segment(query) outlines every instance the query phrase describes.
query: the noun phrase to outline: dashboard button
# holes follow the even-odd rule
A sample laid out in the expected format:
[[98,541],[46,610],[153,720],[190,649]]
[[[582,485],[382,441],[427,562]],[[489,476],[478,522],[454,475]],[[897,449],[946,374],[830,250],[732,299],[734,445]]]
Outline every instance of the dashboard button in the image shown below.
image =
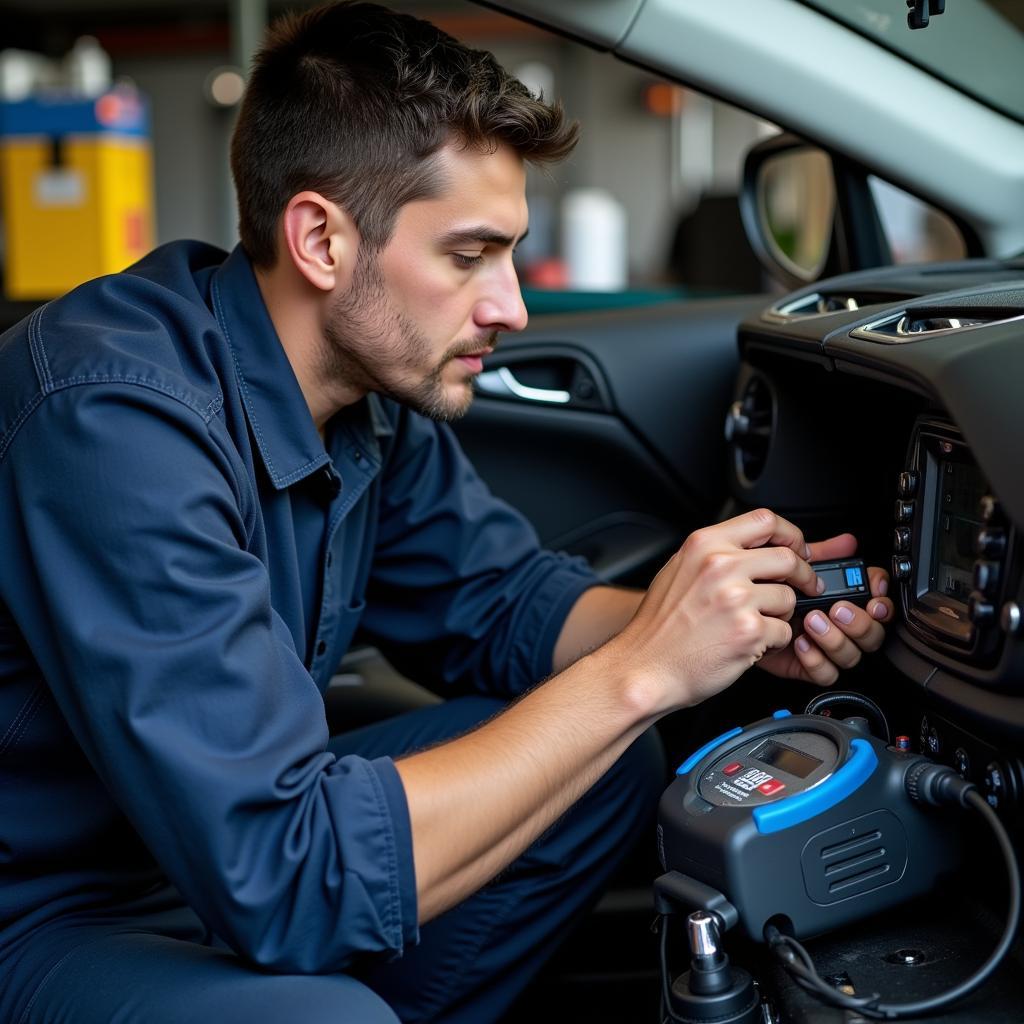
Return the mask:
[[1007,794],[1007,787],[1005,771],[998,762],[992,762],[986,767],[983,785],[987,801],[993,808],[998,808],[1005,802]]
[[1000,566],[999,562],[980,560],[974,564],[973,581],[974,589],[989,597],[995,596],[999,582]]
[[985,558],[1001,558],[1005,552],[1006,546],[1006,535],[1003,529],[988,527],[980,530],[977,536],[976,545],[976,553]]
[[1009,601],[1004,604],[1001,610],[1000,619],[1000,625],[1004,632],[1010,635],[1014,635],[1020,630],[1022,619],[1022,614],[1019,605],[1013,601]]
[[912,574],[913,568],[913,564],[910,559],[901,557],[894,557],[892,563],[892,573],[894,578],[899,581],[908,581]]
[[970,774],[970,758],[966,750],[962,747],[958,747],[954,752],[953,757],[954,766],[959,775],[964,779],[968,781]]
[[984,595],[977,591],[972,591],[968,599],[968,616],[971,622],[979,626],[986,625],[994,621],[996,612],[995,607]]
[[911,501],[897,500],[895,506],[895,519],[899,522],[906,522],[912,520],[914,515],[914,503]]
[[911,547],[912,533],[909,527],[896,527],[893,534],[894,546],[894,551],[899,554],[909,553]]
[[906,471],[899,474],[898,483],[898,493],[901,498],[911,498],[916,494],[918,483],[918,473],[911,471]]
[[984,495],[980,501],[980,510],[983,519],[987,524],[1002,518],[1002,512],[1001,507],[997,499],[992,495]]

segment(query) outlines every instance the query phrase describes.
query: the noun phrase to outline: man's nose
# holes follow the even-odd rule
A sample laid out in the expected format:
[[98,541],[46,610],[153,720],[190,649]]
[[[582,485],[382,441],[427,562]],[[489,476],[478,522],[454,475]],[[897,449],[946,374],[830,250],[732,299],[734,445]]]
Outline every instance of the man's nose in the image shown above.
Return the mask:
[[493,286],[477,308],[477,320],[479,325],[491,329],[511,332],[524,330],[528,321],[528,314],[522,295],[515,269],[509,269]]

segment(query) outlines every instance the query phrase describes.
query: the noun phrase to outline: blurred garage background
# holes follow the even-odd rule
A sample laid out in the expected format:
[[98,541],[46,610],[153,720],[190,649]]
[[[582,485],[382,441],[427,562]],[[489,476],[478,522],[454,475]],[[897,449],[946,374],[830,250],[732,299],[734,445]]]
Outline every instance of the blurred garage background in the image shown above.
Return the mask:
[[[2,192],[3,327],[32,306],[94,275],[121,269],[153,245],[188,236],[229,248],[236,242],[234,203],[227,167],[228,142],[248,63],[268,21],[286,8],[253,0],[177,0],[6,0],[0,8],[0,185]],[[432,20],[457,37],[492,52],[534,90],[559,98],[584,128],[580,145],[566,165],[530,177],[531,232],[517,257],[531,308],[545,312],[579,303],[565,293],[596,293],[617,304],[690,294],[760,291],[767,285],[743,236],[736,204],[743,152],[774,128],[750,115],[496,12],[454,0],[409,0],[396,6]]]

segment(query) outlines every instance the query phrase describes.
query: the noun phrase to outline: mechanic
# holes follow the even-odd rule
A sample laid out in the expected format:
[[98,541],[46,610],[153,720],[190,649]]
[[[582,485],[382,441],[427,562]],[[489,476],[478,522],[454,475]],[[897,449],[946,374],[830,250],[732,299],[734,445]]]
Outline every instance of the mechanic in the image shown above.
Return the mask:
[[[807,560],[853,553],[849,534],[809,547],[795,526],[763,509],[693,533],[644,594],[600,585],[581,561],[541,550],[527,522],[483,487],[444,423],[467,410],[473,378],[500,335],[527,324],[511,255],[528,228],[523,166],[562,159],[578,130],[494,62],[419,20],[360,3],[323,8],[280,22],[257,59],[232,143],[242,242],[230,256],[197,242],[165,245],[126,272],[92,282],[35,312],[0,343],[0,864],[0,1020],[14,1022],[274,1022],[495,1021],[603,885],[648,817],[663,784],[663,762],[650,725],[725,688],[755,662],[776,675],[826,684],[878,644],[891,611],[882,570],[872,569],[868,611],[841,602],[794,640],[792,585],[815,594],[818,580]],[[322,696],[357,627],[400,668],[453,699],[331,739]]]

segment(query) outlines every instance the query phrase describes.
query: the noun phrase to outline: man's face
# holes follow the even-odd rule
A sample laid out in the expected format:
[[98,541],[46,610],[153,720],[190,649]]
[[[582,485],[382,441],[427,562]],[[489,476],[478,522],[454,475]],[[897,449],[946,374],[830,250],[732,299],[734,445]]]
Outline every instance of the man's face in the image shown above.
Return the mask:
[[504,145],[492,153],[448,146],[438,155],[444,188],[439,197],[407,203],[399,212],[391,242],[374,257],[361,252],[351,286],[336,300],[325,328],[324,372],[334,381],[388,395],[433,418],[447,421],[463,414],[472,402],[472,378],[482,369],[481,358],[495,348],[498,332],[522,330],[528,321],[512,260],[513,248],[526,232],[525,170],[521,158]]

